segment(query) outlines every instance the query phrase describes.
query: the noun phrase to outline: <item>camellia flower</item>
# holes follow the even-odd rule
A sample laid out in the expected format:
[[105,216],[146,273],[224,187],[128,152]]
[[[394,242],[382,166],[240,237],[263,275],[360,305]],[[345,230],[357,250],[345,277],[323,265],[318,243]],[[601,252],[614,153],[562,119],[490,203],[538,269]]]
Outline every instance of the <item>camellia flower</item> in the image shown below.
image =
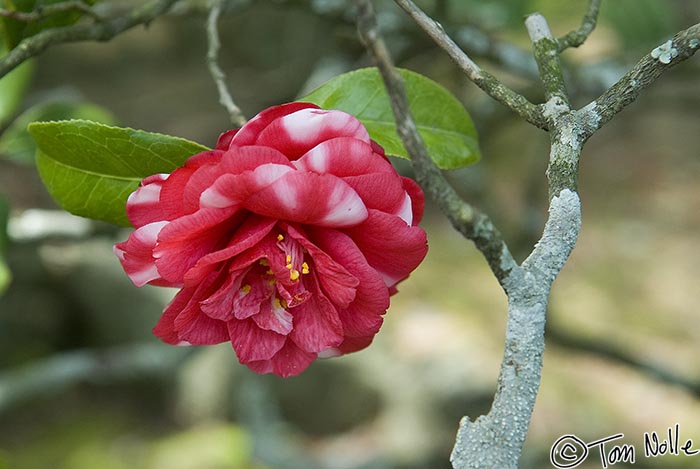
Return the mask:
[[341,355],[367,347],[379,329],[396,284],[417,267],[427,253],[426,232],[416,226],[423,214],[423,193],[414,181],[399,176],[359,120],[344,112],[322,110],[310,103],[292,103],[264,110],[240,129],[222,133],[215,149],[197,154],[170,174],[157,174],[146,178],[127,201],[127,214],[136,230],[114,249],[130,279],[138,286],[148,284],[181,288],[163,313],[153,332],[169,344],[202,345],[231,341],[240,362],[259,373],[273,373],[285,377],[301,373],[315,358]]

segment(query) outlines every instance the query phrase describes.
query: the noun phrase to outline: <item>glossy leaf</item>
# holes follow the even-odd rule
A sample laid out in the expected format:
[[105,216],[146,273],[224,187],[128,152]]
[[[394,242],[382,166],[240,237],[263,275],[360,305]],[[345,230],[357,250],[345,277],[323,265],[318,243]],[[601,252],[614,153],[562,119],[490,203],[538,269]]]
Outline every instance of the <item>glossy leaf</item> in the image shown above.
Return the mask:
[[[411,109],[419,132],[425,143],[431,157],[441,169],[454,169],[474,163],[480,158],[477,135],[470,115],[458,100],[445,88],[433,81],[419,74],[406,70],[399,70],[405,82]],[[408,158],[397,132],[389,100],[381,78],[376,68],[366,68],[344,74],[332,79],[299,101],[311,102],[325,109],[338,109],[356,116],[365,126],[373,139],[383,146],[387,154]]]
[[80,119],[93,121],[105,124],[112,125],[116,123],[115,117],[107,110],[99,106],[89,103],[62,99],[42,103],[32,107],[24,112],[14,120],[7,130],[0,137],[0,157],[22,164],[34,164],[36,152],[36,146],[27,129],[28,125],[36,121],[50,121],[74,119]]
[[130,226],[125,211],[126,199],[144,177],[158,173],[168,173],[180,166],[191,156],[208,149],[202,145],[177,137],[125,128],[112,127],[84,120],[33,123],[28,128],[38,147],[37,165],[42,180],[57,203],[71,213],[124,226]]

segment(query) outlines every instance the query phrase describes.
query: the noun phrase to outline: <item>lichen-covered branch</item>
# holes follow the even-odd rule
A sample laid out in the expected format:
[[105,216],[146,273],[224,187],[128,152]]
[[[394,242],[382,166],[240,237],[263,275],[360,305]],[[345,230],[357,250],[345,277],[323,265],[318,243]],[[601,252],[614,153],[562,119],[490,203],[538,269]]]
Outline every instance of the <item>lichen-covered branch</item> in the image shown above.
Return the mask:
[[[545,98],[558,106],[568,109],[569,105],[568,98],[559,56],[557,43],[552,34],[546,21],[542,15],[537,13],[526,16],[525,23],[526,27],[534,48],[534,56],[537,63],[541,80],[544,86],[544,90]],[[551,124],[552,116],[550,112],[550,116],[544,115],[549,119]]]
[[106,41],[111,39],[123,32],[136,26],[149,23],[167,12],[179,0],[153,0],[128,12],[124,15],[91,24],[79,24],[71,26],[47,29],[22,41],[4,57],[0,61],[0,78],[4,76],[25,61],[41,53],[52,46],[60,44],[84,41]]
[[432,161],[418,133],[409,108],[403,81],[395,69],[385,45],[379,34],[374,13],[369,0],[356,0],[358,11],[357,23],[361,38],[379,69],[391,100],[399,134],[409,155],[418,181],[430,197],[437,203],[456,229],[466,237],[474,242],[477,247],[483,254],[499,282],[503,285],[513,269],[517,269],[517,265],[500,234],[486,215],[462,200]]
[[208,43],[207,62],[210,73],[217,87],[219,95],[219,102],[228,112],[231,123],[237,127],[242,127],[247,121],[241,110],[235,103],[231,95],[225,82],[225,75],[218,64],[218,57],[220,46],[218,23],[224,0],[213,0],[211,6],[207,20],[207,33]]
[[[455,469],[516,469],[540,385],[546,313],[550,288],[575,246],[581,227],[581,205],[577,190],[580,152],[587,138],[608,119],[631,100],[666,68],[692,55],[698,47],[697,25],[680,33],[672,40],[656,49],[622,80],[598,100],[580,111],[571,109],[559,57],[562,50],[584,41],[595,25],[600,2],[593,0],[580,29],[560,41],[554,38],[544,17],[538,13],[528,16],[526,21],[547,102],[537,107],[538,122],[549,131],[551,147],[547,172],[549,193],[549,216],[539,242],[521,266],[516,265],[508,253],[508,270],[495,269],[489,251],[481,248],[508,296],[508,318],[505,349],[495,397],[489,413],[472,421],[466,416],[461,421],[451,461]],[[419,182],[443,209],[458,230],[473,229],[476,219],[474,209],[459,199],[431,162],[412,121],[402,81],[394,69],[391,60],[380,36],[369,0],[355,0],[359,7],[358,28],[368,50],[379,67],[390,97],[400,135],[411,157]],[[409,0],[396,0],[441,47],[450,53],[474,82],[484,72],[455,45],[438,24],[430,19]],[[515,111],[527,119],[532,103],[527,103]],[[465,224],[459,222],[459,212],[464,213]],[[609,115],[600,113],[606,110],[616,110]],[[653,65],[654,60],[665,65]],[[609,105],[600,109],[601,103]]]
[[[563,266],[576,242],[581,225],[579,198],[575,191],[578,157],[583,141],[578,135],[579,121],[569,107],[558,58],[557,46],[542,16],[532,16],[528,25],[535,47],[541,76],[548,86],[548,103],[542,107],[542,116],[546,118],[552,140],[549,169],[551,198],[548,220],[540,241],[522,267],[512,264],[504,278],[500,279],[509,301],[506,343],[496,394],[490,412],[473,421],[466,417],[461,422],[451,460],[454,468],[516,468],[526,436],[539,387],[544,347],[544,325],[550,286]],[[402,139],[412,157],[419,180],[431,171],[421,166],[429,159],[413,127],[404,90],[379,36],[369,0],[357,0],[359,7],[358,27],[369,51],[379,66],[389,94]],[[440,205],[445,194],[431,189],[432,177],[423,182],[428,192]]]
[[678,33],[671,39],[657,47],[644,57],[626,74],[608,90],[595,100],[581,110],[587,122],[585,137],[588,137],[610,120],[625,107],[637,99],[641,92],[655,81],[667,70],[693,56],[700,48],[700,22]]
[[578,47],[582,45],[595,28],[596,26],[602,0],[589,0],[588,9],[584,17],[580,26],[577,30],[572,31],[557,40],[558,50],[559,53],[571,47]]
[[493,98],[513,111],[535,126],[546,129],[546,123],[537,107],[523,96],[517,93],[500,82],[497,78],[480,68],[445,32],[442,26],[426,14],[410,0],[394,0],[398,5],[411,16],[414,20],[452,59],[471,81]]

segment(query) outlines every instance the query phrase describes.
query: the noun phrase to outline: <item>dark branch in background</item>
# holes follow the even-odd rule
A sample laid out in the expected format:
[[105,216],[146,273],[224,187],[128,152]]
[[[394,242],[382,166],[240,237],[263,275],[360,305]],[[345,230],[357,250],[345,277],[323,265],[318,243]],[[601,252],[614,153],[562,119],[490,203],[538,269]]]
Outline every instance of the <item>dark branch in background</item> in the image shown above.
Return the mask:
[[368,0],[356,0],[358,11],[357,23],[360,35],[368,51],[377,65],[385,83],[396,120],[398,132],[411,159],[417,180],[433,200],[437,203],[456,229],[475,244],[485,257],[494,274],[504,288],[504,282],[513,269],[517,269],[517,265],[500,234],[487,216],[462,200],[432,161],[418,133],[410,111],[403,81],[395,69],[385,45],[379,34],[373,10]]
[[587,12],[584,16],[581,26],[576,30],[570,32],[557,40],[558,48],[559,54],[568,48],[572,47],[576,48],[582,45],[595,28],[596,26],[602,0],[590,0]]
[[700,380],[691,380],[674,374],[665,369],[645,361],[611,344],[604,343],[599,340],[592,340],[584,338],[562,331],[548,323],[546,333],[549,343],[578,352],[586,353],[628,366],[664,383],[684,388],[694,395],[700,395]]
[[23,22],[33,22],[41,20],[54,14],[73,11],[81,12],[98,20],[102,18],[85,2],[78,0],[72,0],[53,4],[43,5],[37,6],[35,10],[28,12],[9,10],[4,8],[0,8],[0,16]]
[[153,20],[169,11],[178,0],[154,0],[132,10],[125,15],[105,20],[92,24],[80,24],[64,27],[48,29],[24,40],[0,60],[0,77],[4,76],[25,61],[41,53],[52,46],[60,44],[84,41],[107,41],[121,33],[136,26],[149,23]]
[[644,56],[634,67],[609,89],[597,99],[581,110],[588,120],[585,137],[588,137],[610,120],[625,107],[637,99],[641,92],[656,80],[668,69],[693,56],[700,48],[700,22],[678,33],[670,40],[654,49],[651,53]]
[[111,382],[132,379],[136,376],[151,377],[159,372],[165,374],[176,367],[192,350],[149,344],[145,345],[133,344],[100,350],[79,350],[66,352],[33,362],[17,369],[0,373],[0,413],[18,402],[25,402],[44,396],[54,396],[61,390],[79,383],[89,382],[94,383]]
[[492,75],[484,71],[476,64],[470,58],[445,32],[442,26],[426,14],[410,0],[394,0],[398,5],[411,16],[414,20],[453,60],[469,79],[497,101],[506,106],[532,124],[540,128],[546,129],[547,125],[538,108],[524,97],[506,86]]
[[217,87],[219,95],[219,102],[228,112],[231,123],[237,127],[242,127],[247,121],[241,110],[234,102],[225,82],[226,76],[218,64],[218,56],[220,47],[220,43],[218,27],[218,22],[224,2],[224,0],[213,0],[210,9],[207,21],[207,33],[208,43],[207,62],[210,73]]

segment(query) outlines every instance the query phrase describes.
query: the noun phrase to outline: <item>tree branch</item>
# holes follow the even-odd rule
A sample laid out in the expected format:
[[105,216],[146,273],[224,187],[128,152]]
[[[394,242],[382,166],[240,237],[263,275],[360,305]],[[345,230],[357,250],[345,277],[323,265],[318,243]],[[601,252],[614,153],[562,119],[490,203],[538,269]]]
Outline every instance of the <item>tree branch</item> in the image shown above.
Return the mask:
[[52,46],[60,44],[84,41],[107,41],[121,33],[136,26],[149,23],[156,18],[166,13],[179,0],[153,0],[148,3],[132,10],[126,15],[106,20],[93,24],[80,24],[71,26],[48,29],[24,40],[4,57],[0,61],[0,78],[4,76],[25,61],[41,53]]
[[585,138],[589,137],[629,104],[636,100],[643,90],[649,86],[667,70],[693,56],[700,48],[700,22],[676,34],[673,38],[656,48],[646,55],[626,74],[616,83],[599,97],[581,110],[582,116],[586,121]]
[[101,17],[87,4],[80,0],[69,0],[63,2],[37,6],[34,11],[27,12],[0,8],[0,16],[23,22],[35,22],[57,13],[73,11],[81,12],[101,21]]
[[494,274],[502,286],[513,269],[517,269],[517,265],[500,234],[486,215],[462,200],[432,161],[418,132],[409,108],[403,80],[395,69],[385,45],[379,33],[373,9],[369,0],[355,0],[358,7],[357,25],[360,35],[370,55],[378,67],[388,92],[396,121],[398,132],[409,155],[418,181],[428,194],[439,206],[457,230],[475,243],[486,259]]
[[102,350],[79,350],[66,352],[33,362],[17,369],[0,373],[0,413],[20,401],[25,401],[44,395],[54,396],[60,390],[81,382],[97,382],[130,379],[137,375],[151,376],[155,373],[171,369],[179,363],[191,350],[148,344],[133,344]]
[[[534,55],[538,66],[540,77],[544,85],[544,92],[546,100],[550,101],[553,98],[558,98],[550,102],[555,106],[560,107],[564,110],[569,110],[569,102],[558,52],[557,51],[557,43],[552,34],[546,21],[542,15],[537,13],[526,16],[525,23],[526,27],[534,48]],[[554,116],[550,111],[549,116],[545,110],[545,117],[549,118],[551,127],[551,121]]]
[[524,97],[503,84],[495,77],[482,69],[470,59],[468,55],[446,34],[442,26],[426,14],[410,0],[394,0],[398,5],[411,16],[418,25],[446,52],[471,81],[493,98],[513,111],[530,123],[545,130],[547,125],[538,108]]
[[578,47],[582,45],[595,28],[596,26],[602,0],[590,0],[587,11],[580,26],[577,30],[572,31],[557,40],[557,51],[560,53],[571,47]]
[[667,369],[645,361],[611,344],[585,338],[565,332],[548,324],[546,328],[546,334],[549,342],[574,351],[595,355],[609,361],[623,364],[648,375],[652,378],[667,384],[680,387],[685,389],[694,395],[700,395],[700,379],[692,380],[672,373]]
[[224,0],[213,0],[212,2],[207,21],[207,33],[208,43],[207,62],[210,73],[217,87],[219,95],[219,102],[228,112],[231,123],[237,127],[242,127],[247,121],[241,110],[234,102],[225,82],[226,77],[224,73],[218,65],[218,55],[220,47],[220,43],[218,27],[218,20],[220,16]]

